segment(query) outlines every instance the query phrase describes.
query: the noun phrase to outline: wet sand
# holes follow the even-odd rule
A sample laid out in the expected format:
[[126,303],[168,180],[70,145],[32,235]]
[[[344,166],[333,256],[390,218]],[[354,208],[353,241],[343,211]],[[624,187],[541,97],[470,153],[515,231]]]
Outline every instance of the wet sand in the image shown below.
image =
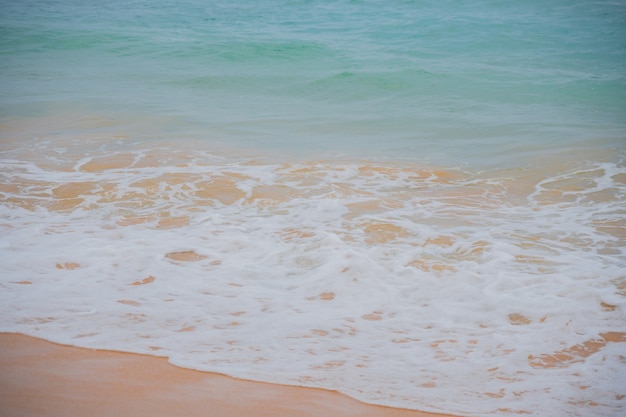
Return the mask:
[[5,417],[44,416],[72,417],[121,415],[128,416],[161,416],[262,417],[350,416],[371,417],[444,417],[443,415],[364,404],[345,395],[332,391],[240,380],[222,375],[195,371],[176,367],[168,363],[166,359],[142,355],[69,347],[22,335],[2,333],[0,337],[0,414]]

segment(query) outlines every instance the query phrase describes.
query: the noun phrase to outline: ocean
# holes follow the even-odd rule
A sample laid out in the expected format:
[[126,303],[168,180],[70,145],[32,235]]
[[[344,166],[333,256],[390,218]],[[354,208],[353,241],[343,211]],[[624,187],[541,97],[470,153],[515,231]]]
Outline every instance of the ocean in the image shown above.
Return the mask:
[[388,1],[346,0],[184,1],[0,0],[0,331],[23,333],[70,345],[166,356],[174,365],[254,380],[332,389],[369,403],[459,415],[621,416],[626,408],[626,3],[622,1]]

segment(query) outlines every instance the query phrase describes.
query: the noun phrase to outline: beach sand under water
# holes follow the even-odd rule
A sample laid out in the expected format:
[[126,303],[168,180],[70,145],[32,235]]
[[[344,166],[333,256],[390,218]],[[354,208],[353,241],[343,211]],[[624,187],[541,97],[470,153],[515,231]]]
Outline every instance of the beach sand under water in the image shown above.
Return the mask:
[[[413,160],[358,159],[284,156],[193,141],[140,141],[124,135],[97,134],[76,132],[57,121],[14,121],[3,126],[0,204],[2,219],[0,330],[96,350],[65,347],[14,334],[2,334],[2,403],[16,415],[109,415],[113,413],[164,415],[179,409],[186,415],[266,415],[426,415],[401,408],[460,415],[620,415],[626,396],[624,302],[626,283],[624,275],[626,164],[623,156],[610,149],[582,149],[531,164],[482,171],[460,166],[433,166]],[[109,352],[122,351],[170,358],[173,368],[164,359]],[[368,406],[332,391],[366,402],[395,408]],[[246,382],[213,373],[270,383]]]

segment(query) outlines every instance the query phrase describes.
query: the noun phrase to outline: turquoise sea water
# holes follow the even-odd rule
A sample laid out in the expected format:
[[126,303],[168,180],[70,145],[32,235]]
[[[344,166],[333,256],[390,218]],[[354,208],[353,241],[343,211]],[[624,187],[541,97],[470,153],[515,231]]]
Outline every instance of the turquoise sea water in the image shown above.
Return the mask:
[[176,365],[256,380],[337,390],[369,403],[460,415],[621,416],[626,408],[626,79],[626,3],[622,1],[209,1],[0,0],[0,331],[19,332],[66,344],[165,356]]
[[477,2],[441,1],[177,1],[106,1],[2,1],[0,45],[1,113],[2,117],[49,114],[64,108],[104,114],[117,120],[136,117],[154,118],[170,136],[192,134],[204,139],[261,147],[314,151],[365,152],[442,161],[497,159],[582,145],[623,147],[625,134],[626,82],[626,7],[622,1]]

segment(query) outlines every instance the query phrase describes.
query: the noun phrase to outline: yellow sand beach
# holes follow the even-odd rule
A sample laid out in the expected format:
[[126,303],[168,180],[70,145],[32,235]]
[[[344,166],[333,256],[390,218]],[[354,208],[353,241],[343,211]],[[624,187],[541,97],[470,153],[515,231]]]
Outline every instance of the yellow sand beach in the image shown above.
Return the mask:
[[166,359],[134,354],[69,347],[22,335],[21,334],[0,334],[0,410],[3,417],[48,416],[70,417],[127,416],[158,416],[264,417],[349,416],[372,417],[444,417],[443,415],[371,405],[360,402],[342,394],[332,391],[241,380],[222,375],[179,368],[168,363]]

